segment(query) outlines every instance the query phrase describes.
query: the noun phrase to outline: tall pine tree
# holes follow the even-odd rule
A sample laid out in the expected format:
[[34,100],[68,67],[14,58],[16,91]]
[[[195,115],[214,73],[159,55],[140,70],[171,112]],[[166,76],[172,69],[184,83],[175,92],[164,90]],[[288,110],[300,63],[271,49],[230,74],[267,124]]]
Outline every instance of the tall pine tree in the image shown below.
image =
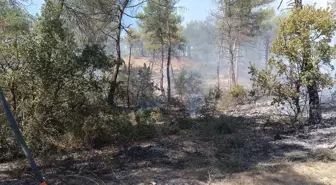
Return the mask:
[[166,73],[167,77],[167,101],[170,102],[171,98],[170,68],[171,64],[171,58],[173,54],[173,49],[177,48],[178,44],[185,41],[181,34],[181,16],[177,15],[176,10],[176,0],[152,0],[147,3],[143,10],[144,11],[137,16],[140,18],[139,24],[145,34],[147,39],[147,43],[151,45],[160,45],[161,49],[161,65],[160,74],[161,72],[160,87],[163,94],[164,90],[163,80],[164,76],[163,71],[164,66],[165,54],[167,55]]

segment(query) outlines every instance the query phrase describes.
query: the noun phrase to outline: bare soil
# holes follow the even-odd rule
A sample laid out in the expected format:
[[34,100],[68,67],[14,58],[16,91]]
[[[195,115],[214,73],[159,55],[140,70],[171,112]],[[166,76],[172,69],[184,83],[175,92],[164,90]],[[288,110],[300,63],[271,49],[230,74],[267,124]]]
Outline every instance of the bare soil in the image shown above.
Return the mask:
[[[241,125],[237,131],[228,134],[210,133],[195,129],[183,130],[176,134],[162,135],[150,140],[135,143],[131,145],[117,148],[111,146],[96,150],[92,150],[70,153],[61,157],[53,156],[44,157],[44,161],[38,160],[42,171],[49,184],[68,184],[72,185],[87,184],[111,185],[116,184],[145,185],[153,184],[160,185],[264,185],[328,185],[336,184],[336,158],[335,151],[331,148],[336,140],[336,127],[331,124],[323,128],[314,129],[303,135],[295,133],[279,133],[280,138],[274,137],[279,131],[276,126],[257,121],[261,119],[252,116],[238,117],[232,113],[228,118],[236,123]],[[25,160],[20,160],[10,163],[0,164],[0,185],[18,185],[23,184],[28,185],[39,184],[34,179]]]

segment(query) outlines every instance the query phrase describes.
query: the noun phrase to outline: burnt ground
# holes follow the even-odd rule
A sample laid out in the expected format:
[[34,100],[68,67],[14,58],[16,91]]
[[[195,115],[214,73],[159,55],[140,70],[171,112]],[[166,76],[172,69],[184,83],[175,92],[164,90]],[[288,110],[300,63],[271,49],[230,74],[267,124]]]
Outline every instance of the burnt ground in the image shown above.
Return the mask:
[[[336,176],[332,175],[335,169],[330,166],[336,166],[334,160],[336,160],[333,150],[329,149],[336,140],[336,127],[331,123],[323,128],[315,129],[303,135],[289,132],[279,132],[278,123],[269,124],[259,122],[260,118],[256,119],[252,116],[238,117],[231,115],[224,118],[216,118],[209,120],[192,120],[196,126],[186,128],[178,133],[169,135],[162,134],[154,139],[136,143],[123,148],[107,147],[97,150],[83,151],[75,153],[70,153],[60,158],[55,156],[46,156],[43,163],[38,159],[43,174],[50,184],[98,184],[105,185],[120,184],[145,185],[150,184],[165,185],[245,184],[277,184],[281,185],[302,184],[320,185],[336,183]],[[25,160],[8,163],[0,164],[0,185],[38,184],[31,174]],[[331,175],[321,180],[311,175],[324,170],[330,171]],[[320,166],[310,166],[315,164]]]

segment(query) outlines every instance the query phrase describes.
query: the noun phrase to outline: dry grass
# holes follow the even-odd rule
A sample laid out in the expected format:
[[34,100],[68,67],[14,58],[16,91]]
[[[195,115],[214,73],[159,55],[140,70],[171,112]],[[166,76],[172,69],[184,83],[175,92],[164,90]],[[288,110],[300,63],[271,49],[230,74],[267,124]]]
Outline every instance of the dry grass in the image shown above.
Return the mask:
[[[178,70],[184,68],[197,67],[194,65],[196,65],[200,64],[192,60],[187,57],[180,57],[178,58],[172,58],[171,63],[173,67],[174,70]],[[152,64],[150,63],[151,57],[132,57],[131,59],[131,63],[133,67],[142,67],[145,62],[147,66],[150,66]],[[160,61],[156,61],[154,64],[154,72],[155,72],[159,73],[161,64]],[[128,61],[128,56],[125,56],[123,57],[124,61]],[[165,64],[164,65],[165,67]]]
[[[42,172],[51,184],[95,184],[104,185],[125,184],[146,185],[153,181],[159,185],[168,184],[223,185],[323,185],[336,184],[336,164],[332,150],[309,150],[296,144],[285,144],[278,142],[274,142],[272,138],[272,132],[260,132],[255,129],[253,120],[241,117],[223,116],[216,118],[199,119],[193,126],[177,132],[166,134],[169,125],[162,125],[160,137],[149,140],[136,142],[131,145],[120,148],[111,146],[96,150],[84,151],[72,154],[68,156],[54,158],[48,157],[52,160],[51,164],[42,165]],[[21,170],[17,167],[12,169],[0,170],[0,185],[36,184],[30,174],[28,170]],[[188,125],[189,120],[182,120],[181,124]],[[179,127],[176,119],[172,128]]]
[[249,172],[237,173],[228,178],[224,180],[219,180],[215,182],[211,183],[211,185],[274,185],[336,185],[336,162],[331,162],[327,163],[321,162],[309,162],[307,163],[286,163],[270,166],[265,169],[256,169],[255,171]]

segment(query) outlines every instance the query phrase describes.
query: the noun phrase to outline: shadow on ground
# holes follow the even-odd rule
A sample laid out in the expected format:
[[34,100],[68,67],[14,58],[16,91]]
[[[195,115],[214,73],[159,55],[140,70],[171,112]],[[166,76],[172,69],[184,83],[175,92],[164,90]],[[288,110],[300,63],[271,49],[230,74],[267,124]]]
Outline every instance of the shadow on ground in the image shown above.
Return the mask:
[[[51,184],[149,184],[153,181],[157,184],[177,185],[184,184],[254,184],[263,185],[273,184],[282,185],[301,184],[322,185],[323,183],[304,174],[300,174],[292,168],[293,163],[311,161],[317,155],[312,155],[312,148],[304,144],[299,139],[295,138],[295,142],[291,142],[291,136],[274,137],[278,129],[261,129],[257,126],[255,119],[229,116],[222,116],[218,118],[175,120],[170,126],[179,128],[179,133],[161,136],[149,141],[136,143],[130,146],[119,149],[109,147],[98,150],[73,153],[59,159],[50,157],[47,163],[42,166],[42,172]],[[0,185],[37,184],[29,174],[29,168],[16,167],[0,169]]]

